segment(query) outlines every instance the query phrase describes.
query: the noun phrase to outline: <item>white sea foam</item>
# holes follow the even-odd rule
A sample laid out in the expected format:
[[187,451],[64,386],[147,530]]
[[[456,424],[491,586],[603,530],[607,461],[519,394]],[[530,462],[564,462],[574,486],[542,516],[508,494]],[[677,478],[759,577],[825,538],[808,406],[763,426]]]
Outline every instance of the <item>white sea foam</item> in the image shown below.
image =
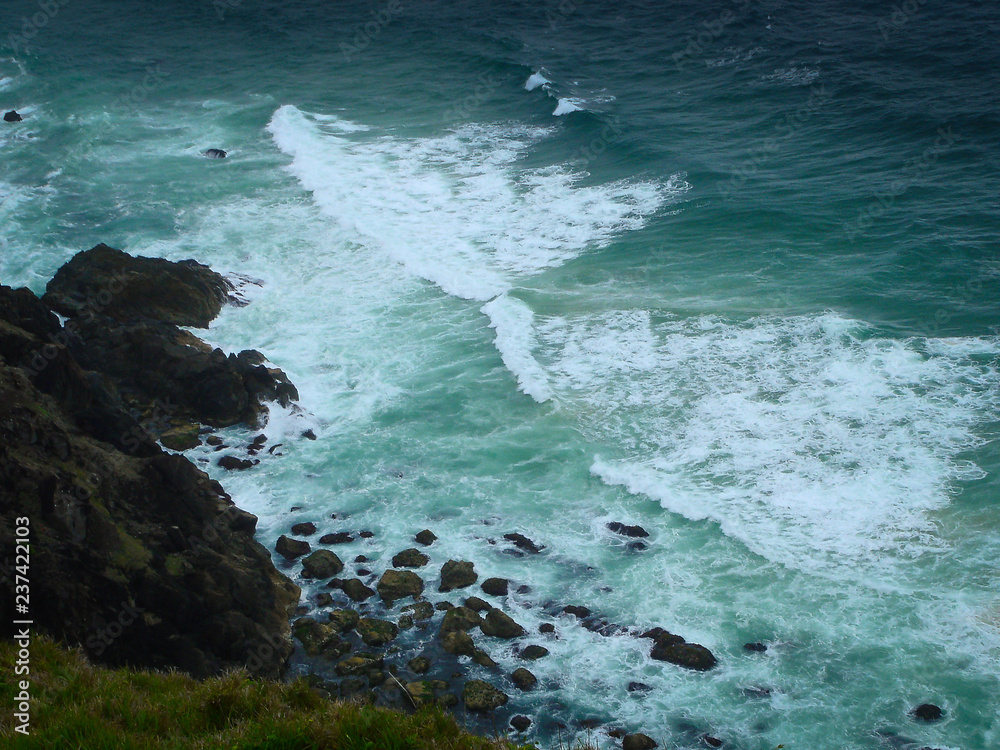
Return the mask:
[[555,109],[552,114],[555,116],[563,116],[573,112],[583,110],[585,103],[580,99],[565,97],[567,98],[559,98]]
[[529,77],[525,83],[524,88],[528,91],[532,91],[541,86],[542,86],[551,82],[540,72],[536,72]]
[[530,308],[520,300],[502,294],[482,307],[482,312],[490,317],[490,326],[496,330],[496,346],[500,353],[505,366],[516,376],[520,390],[540,403],[550,399],[551,393],[547,375],[531,353],[534,344],[532,322],[533,314]]
[[293,158],[290,169],[323,211],[365,243],[381,248],[411,273],[432,282],[451,295],[485,302],[501,294],[519,280],[560,264],[595,246],[604,245],[620,232],[638,227],[673,194],[656,184],[645,182],[579,187],[579,175],[560,167],[516,171],[512,162],[534,142],[550,133],[546,129],[511,126],[468,126],[439,137],[407,139],[366,134],[360,137],[334,134],[317,123],[313,116],[288,105],[277,110],[268,127],[277,145]]

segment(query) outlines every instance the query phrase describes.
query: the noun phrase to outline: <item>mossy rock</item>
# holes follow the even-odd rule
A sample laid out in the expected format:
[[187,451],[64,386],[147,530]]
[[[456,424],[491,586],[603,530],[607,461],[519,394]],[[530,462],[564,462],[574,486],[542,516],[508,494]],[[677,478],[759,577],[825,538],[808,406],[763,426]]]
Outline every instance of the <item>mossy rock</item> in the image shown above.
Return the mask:
[[372,647],[382,646],[390,642],[398,636],[399,632],[398,628],[395,624],[388,621],[370,618],[361,618],[355,627],[356,632],[360,635],[365,644]]
[[452,590],[469,586],[475,583],[478,577],[474,570],[473,562],[465,561],[448,560],[442,567],[441,574],[441,582],[439,588],[439,592],[447,592]]
[[392,566],[398,568],[417,568],[422,567],[428,563],[430,559],[429,556],[414,548],[410,548],[400,552],[393,556],[392,561]]
[[430,602],[422,600],[405,606],[402,611],[412,613],[413,620],[420,621],[424,621],[432,618],[434,614],[435,610],[433,606]]
[[387,570],[378,582],[376,587],[380,596],[387,605],[391,606],[395,601],[409,596],[416,597],[423,593],[424,581],[416,574],[410,571]]
[[517,669],[511,674],[511,678],[516,687],[523,691],[533,688],[537,683],[537,679],[533,673],[523,667]]
[[165,431],[160,434],[160,441],[166,448],[176,451],[187,451],[200,445],[199,428],[198,424],[189,424],[180,426],[173,427]]
[[524,628],[513,620],[510,616],[498,609],[491,609],[481,626],[482,632],[487,635],[505,639],[510,639],[519,637],[525,634]]
[[474,679],[467,682],[463,688],[462,699],[467,709],[474,712],[483,713],[491,712],[508,702],[509,697],[499,689],[484,681]]
[[440,632],[443,634],[455,630],[467,631],[480,626],[483,621],[482,617],[475,611],[469,608],[463,606],[452,608],[446,612],[442,621]]
[[309,577],[318,578],[331,578],[341,572],[344,568],[344,564],[337,555],[328,550],[320,549],[310,554],[302,560],[303,570]]
[[466,631],[451,631],[444,634],[441,639],[442,647],[446,652],[458,655],[462,655],[473,656],[476,651],[472,638]]
[[339,633],[343,633],[352,629],[358,624],[360,617],[358,613],[353,610],[342,609],[335,610],[329,614],[329,624]]
[[368,587],[359,578],[352,578],[342,582],[341,587],[345,594],[356,602],[361,602],[375,595],[375,591]]

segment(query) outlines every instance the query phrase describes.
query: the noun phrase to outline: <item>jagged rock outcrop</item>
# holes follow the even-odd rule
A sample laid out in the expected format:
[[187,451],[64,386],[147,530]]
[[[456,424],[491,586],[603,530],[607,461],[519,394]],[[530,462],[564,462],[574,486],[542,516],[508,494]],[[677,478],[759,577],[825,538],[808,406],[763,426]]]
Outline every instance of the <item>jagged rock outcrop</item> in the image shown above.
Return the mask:
[[[116,298],[87,309],[89,294],[99,295],[97,275],[87,276],[84,263],[76,263],[55,286],[60,312],[71,317],[64,325],[31,291],[0,286],[0,546],[12,550],[14,518],[29,518],[31,553],[31,616],[35,630],[80,646],[92,659],[111,665],[181,669],[199,677],[242,666],[261,676],[280,676],[292,650],[288,617],[298,600],[299,589],[273,567],[268,551],[253,539],[257,518],[237,508],[221,486],[184,457],[165,453],[137,417],[143,415],[127,386],[113,376],[127,367],[119,349],[90,350],[85,335],[88,325],[105,326],[97,341],[112,338],[115,316],[142,316],[144,297],[148,297],[148,312],[191,324],[182,311],[190,305],[199,321],[214,310],[222,287],[185,281],[186,270],[178,271],[177,303],[145,284],[148,277],[167,272],[164,289],[174,284],[162,263],[135,265],[118,257],[122,269],[136,268],[135,283],[127,270]],[[0,597],[13,602],[13,577],[0,575]],[[165,396],[152,386],[143,397],[162,402]],[[113,257],[110,248],[95,253],[98,259]],[[192,270],[197,279],[209,278],[202,267]],[[185,297],[180,288],[194,288],[200,295]],[[12,618],[4,618],[3,630],[10,630]],[[169,336],[187,335],[174,328]],[[154,320],[149,325],[174,325]]]

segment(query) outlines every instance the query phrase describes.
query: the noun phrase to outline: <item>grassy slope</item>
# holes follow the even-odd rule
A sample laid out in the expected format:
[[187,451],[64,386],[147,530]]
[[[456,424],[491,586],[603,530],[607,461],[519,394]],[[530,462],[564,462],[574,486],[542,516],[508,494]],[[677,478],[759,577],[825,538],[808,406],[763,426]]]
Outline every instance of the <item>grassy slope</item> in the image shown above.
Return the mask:
[[492,740],[468,734],[438,708],[426,708],[413,715],[349,703],[332,702],[318,696],[301,681],[287,684],[248,679],[242,672],[200,682],[180,673],[157,673],[107,669],[89,664],[80,654],[37,636],[31,642],[31,724],[28,738],[14,732],[15,662],[16,644],[0,641],[0,746],[94,750],[150,749],[205,750],[423,750],[516,750],[515,746],[501,739]]

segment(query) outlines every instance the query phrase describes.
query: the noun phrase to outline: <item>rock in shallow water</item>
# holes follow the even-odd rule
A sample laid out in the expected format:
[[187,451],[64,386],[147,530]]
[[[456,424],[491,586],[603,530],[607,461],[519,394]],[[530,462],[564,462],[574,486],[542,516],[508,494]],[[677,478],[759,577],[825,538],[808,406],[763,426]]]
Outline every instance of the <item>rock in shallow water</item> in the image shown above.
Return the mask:
[[311,548],[308,542],[292,539],[285,535],[281,535],[276,542],[275,550],[281,555],[289,560],[297,558],[310,552]]
[[509,698],[506,694],[488,683],[481,680],[469,680],[463,688],[462,699],[469,711],[485,713],[492,711],[508,702]]
[[317,578],[331,578],[341,572],[344,568],[343,563],[338,556],[328,550],[322,549],[311,553],[302,560],[303,570],[308,577]]
[[12,110],[4,113],[3,120],[6,122],[18,122],[22,121],[22,117],[17,111]]
[[475,583],[478,578],[472,562],[464,561],[449,560],[442,566],[441,573],[441,582],[438,590],[441,592],[447,592],[456,589],[466,587]]
[[380,596],[387,606],[391,606],[396,600],[411,596],[416,597],[423,593],[424,582],[418,575],[410,571],[387,570],[378,582],[376,587]]
[[623,750],[652,750],[657,747],[657,743],[653,739],[643,733],[626,734],[622,741],[622,746]]
[[481,626],[482,632],[487,635],[505,639],[510,639],[519,637],[525,634],[524,628],[513,620],[510,616],[498,609],[491,609]]
[[707,671],[716,666],[717,661],[713,654],[705,647],[698,644],[688,643],[674,643],[663,645],[655,645],[650,655],[654,660],[665,661],[686,668],[698,671]]

